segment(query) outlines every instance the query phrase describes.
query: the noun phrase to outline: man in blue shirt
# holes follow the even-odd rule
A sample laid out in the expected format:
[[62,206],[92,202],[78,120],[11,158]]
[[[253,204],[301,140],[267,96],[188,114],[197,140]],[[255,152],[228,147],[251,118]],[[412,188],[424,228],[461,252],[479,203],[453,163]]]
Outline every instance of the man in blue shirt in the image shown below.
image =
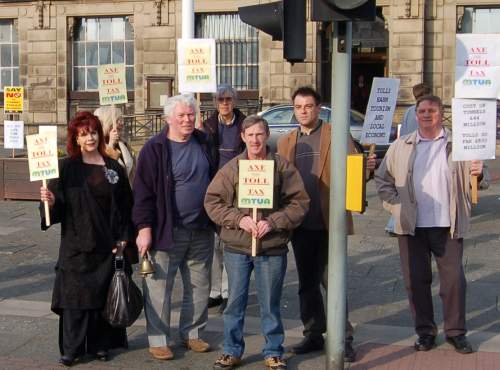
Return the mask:
[[203,206],[205,192],[215,171],[215,167],[210,154],[210,149],[204,133],[195,129],[196,103],[191,95],[179,95],[168,99],[165,106],[165,119],[167,124],[164,130],[149,140],[140,152],[134,184],[134,197],[133,220],[138,232],[136,243],[141,256],[149,253],[154,266],[154,278],[144,279],[143,287],[149,351],[154,358],[165,360],[173,359],[174,355],[169,346],[170,330],[171,297],[176,274],[179,269],[182,277],[184,293],[180,316],[179,329],[181,338],[187,348],[197,352],[207,352],[211,347],[200,338],[200,334],[207,324],[208,310],[209,281],[213,250],[213,229]]

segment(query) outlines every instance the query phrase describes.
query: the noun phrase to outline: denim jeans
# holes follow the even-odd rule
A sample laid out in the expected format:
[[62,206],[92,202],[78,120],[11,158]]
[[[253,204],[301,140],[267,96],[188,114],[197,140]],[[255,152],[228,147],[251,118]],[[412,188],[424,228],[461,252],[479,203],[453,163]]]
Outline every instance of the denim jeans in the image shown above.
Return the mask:
[[210,272],[213,254],[213,231],[208,229],[200,230],[190,230],[183,228],[175,228],[173,233],[174,245],[170,251],[151,250],[150,255],[155,271],[152,276],[143,279],[144,308],[146,320],[146,329],[150,347],[158,347],[168,345],[171,339],[170,327],[171,307],[171,296],[177,271],[180,271],[183,284],[183,295],[179,323],[180,336],[182,340],[194,339],[199,338],[199,334],[205,328],[208,318],[208,299],[210,288]]
[[253,257],[242,254],[232,253],[224,250],[224,261],[228,276],[229,291],[228,304],[223,314],[224,326],[224,353],[241,358],[245,347],[243,336],[244,320],[248,297],[249,286],[251,273],[255,269],[255,283],[260,309],[261,329],[266,342],[262,351],[264,358],[275,356],[282,356],[283,352],[284,330],[281,319],[280,305],[283,283],[287,265],[287,254],[275,256],[261,256]]

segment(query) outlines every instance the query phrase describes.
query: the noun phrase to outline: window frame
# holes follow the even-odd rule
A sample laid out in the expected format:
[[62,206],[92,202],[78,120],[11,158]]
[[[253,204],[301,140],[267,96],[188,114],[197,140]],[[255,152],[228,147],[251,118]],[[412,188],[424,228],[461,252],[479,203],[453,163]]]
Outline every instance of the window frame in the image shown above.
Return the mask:
[[[0,101],[3,105],[4,98],[1,75],[2,71],[6,69],[10,69],[10,79],[11,83],[4,86],[20,86],[20,50],[19,43],[18,24],[18,20],[15,18],[1,18],[0,22],[10,23],[10,39],[8,42],[0,41]],[[2,66],[1,61],[1,50],[3,45],[10,45],[11,52],[10,59],[10,66]],[[14,63],[15,58],[14,45],[17,46],[17,64]],[[14,81],[14,70],[17,70],[17,81]]]
[[[131,86],[127,86],[127,95],[129,100],[134,100],[135,80],[135,65],[134,61],[135,47],[135,38],[133,32],[133,25],[130,21],[130,16],[126,15],[114,15],[110,16],[95,16],[75,17],[75,32],[73,37],[70,41],[69,54],[68,56],[71,62],[70,67],[68,89],[70,93],[70,99],[99,99],[99,92],[97,87],[89,89],[87,80],[88,76],[88,69],[95,68],[97,73],[98,66],[101,65],[100,60],[102,56],[101,50],[101,44],[109,44],[109,54],[110,62],[113,63],[113,44],[116,43],[123,45],[123,59],[126,69],[131,71],[132,75],[131,80]],[[110,26],[112,30],[113,19],[124,19],[124,39],[113,40],[113,34],[101,38],[101,24],[98,20],[105,19],[110,20]],[[91,40],[87,38],[87,28],[85,29],[84,40],[79,40],[78,34],[83,21],[87,27],[88,20],[95,20],[96,34],[95,40]],[[87,51],[87,43],[96,43],[96,64],[88,64]],[[84,90],[76,90],[76,71],[81,68],[85,71],[84,76]],[[83,52],[84,64],[75,64],[76,58],[76,47],[80,44],[84,45]],[[127,43],[132,44],[132,56],[131,61],[127,55]],[[127,21],[131,28],[132,33],[131,38],[127,38]],[[133,64],[127,64],[127,59],[131,62]]]
[[[215,38],[216,42],[216,62],[217,84],[227,83],[239,91],[259,91],[259,63],[260,53],[259,46],[260,42],[259,37],[259,32],[257,29],[245,24],[240,19],[238,26],[245,28],[245,35],[241,37],[228,36],[222,38],[204,34],[203,22],[215,22],[215,19],[210,21],[209,16],[233,16],[239,14],[236,12],[212,13],[210,12],[201,12],[195,14],[195,31],[196,37],[211,38]],[[244,79],[245,81],[241,84],[236,80],[237,76],[237,68],[240,67],[246,68]],[[242,45],[241,48],[245,49],[244,58],[245,62],[237,62],[238,45]],[[224,52],[224,48],[230,51],[230,59],[226,61],[221,60]],[[230,82],[223,79],[224,71],[229,70]],[[250,49],[255,48],[255,58],[253,58]],[[242,33],[242,28],[232,31]],[[254,80],[251,80],[253,73],[255,73]],[[256,71],[251,73],[251,68]]]

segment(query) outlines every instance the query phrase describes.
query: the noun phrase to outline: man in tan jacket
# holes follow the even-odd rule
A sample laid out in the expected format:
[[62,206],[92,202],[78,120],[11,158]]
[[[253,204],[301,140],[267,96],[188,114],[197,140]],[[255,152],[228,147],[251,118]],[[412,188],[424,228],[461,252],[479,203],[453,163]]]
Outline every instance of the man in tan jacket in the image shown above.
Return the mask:
[[[304,326],[304,339],[300,344],[292,348],[293,353],[300,354],[323,349],[324,345],[323,335],[326,331],[326,317],[321,289],[321,285],[327,287],[328,240],[330,176],[331,128],[330,124],[319,119],[321,108],[321,97],[312,87],[300,87],[292,95],[295,116],[300,126],[278,140],[278,154],[296,166],[304,182],[306,190],[311,200],[310,209],[301,225],[294,232],[291,240],[297,267],[299,282],[299,296],[301,320]],[[353,327],[347,319],[346,326],[344,357],[346,361],[351,362],[355,361],[355,353],[352,346],[353,336]],[[373,170],[375,166],[375,155],[371,155],[367,163],[367,168]],[[356,145],[349,135],[349,153],[356,153]],[[353,233],[353,222],[349,212],[347,218],[349,235]]]
[[[218,172],[209,186],[205,198],[205,208],[209,216],[220,228],[219,237],[224,243],[224,261],[228,276],[229,294],[227,306],[223,313],[224,327],[224,337],[223,352],[214,365],[214,369],[231,369],[239,364],[244,351],[243,327],[251,273],[254,269],[256,290],[260,308],[262,333],[265,338],[265,344],[262,351],[266,366],[273,370],[286,370],[286,364],[283,354],[284,331],[280,311],[280,300],[287,263],[288,242],[290,238],[291,231],[301,223],[309,207],[309,199],[298,171],[284,159],[269,152],[266,144],[270,133],[266,120],[255,115],[247,117],[243,122],[241,136],[246,145],[246,150],[230,161]],[[255,160],[274,160],[274,197],[271,209],[258,209],[257,222],[252,219],[250,208],[238,208],[239,161],[244,159]],[[253,257],[251,253],[252,235],[258,239],[257,255]]]
[[466,282],[462,265],[463,245],[463,238],[469,227],[471,205],[470,198],[470,175],[482,176],[482,161],[462,162],[452,162],[452,141],[451,132],[442,126],[443,108],[440,97],[429,95],[419,97],[416,104],[418,130],[401,137],[391,145],[375,177],[379,195],[384,202],[384,207],[390,211],[395,221],[395,232],[398,236],[401,266],[418,338],[414,346],[417,351],[428,351],[434,347],[437,328],[434,319],[431,288],[432,280],[431,255],[435,256],[440,278],[440,295],[443,303],[444,329],[447,341],[461,354],[471,353],[472,349],[466,337],[465,316],[465,294]]

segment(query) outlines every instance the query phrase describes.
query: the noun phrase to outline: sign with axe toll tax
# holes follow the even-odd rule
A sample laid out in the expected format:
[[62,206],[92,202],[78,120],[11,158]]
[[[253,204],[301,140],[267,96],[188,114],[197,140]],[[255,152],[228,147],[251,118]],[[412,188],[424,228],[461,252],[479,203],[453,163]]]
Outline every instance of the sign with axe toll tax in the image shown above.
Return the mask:
[[4,113],[23,113],[23,104],[24,88],[19,86],[4,86]]
[[188,93],[215,92],[217,83],[216,78],[216,48],[215,39],[178,39],[178,72],[179,90],[183,93]]
[[98,82],[100,105],[122,104],[127,103],[126,72],[125,64],[107,64],[98,66]]
[[30,181],[46,180],[59,177],[58,167],[57,146],[57,136],[52,133],[41,134],[27,135],[26,137],[28,152],[28,160],[30,176]]
[[273,208],[273,203],[274,168],[274,160],[239,160],[239,167],[238,201],[238,208]]

